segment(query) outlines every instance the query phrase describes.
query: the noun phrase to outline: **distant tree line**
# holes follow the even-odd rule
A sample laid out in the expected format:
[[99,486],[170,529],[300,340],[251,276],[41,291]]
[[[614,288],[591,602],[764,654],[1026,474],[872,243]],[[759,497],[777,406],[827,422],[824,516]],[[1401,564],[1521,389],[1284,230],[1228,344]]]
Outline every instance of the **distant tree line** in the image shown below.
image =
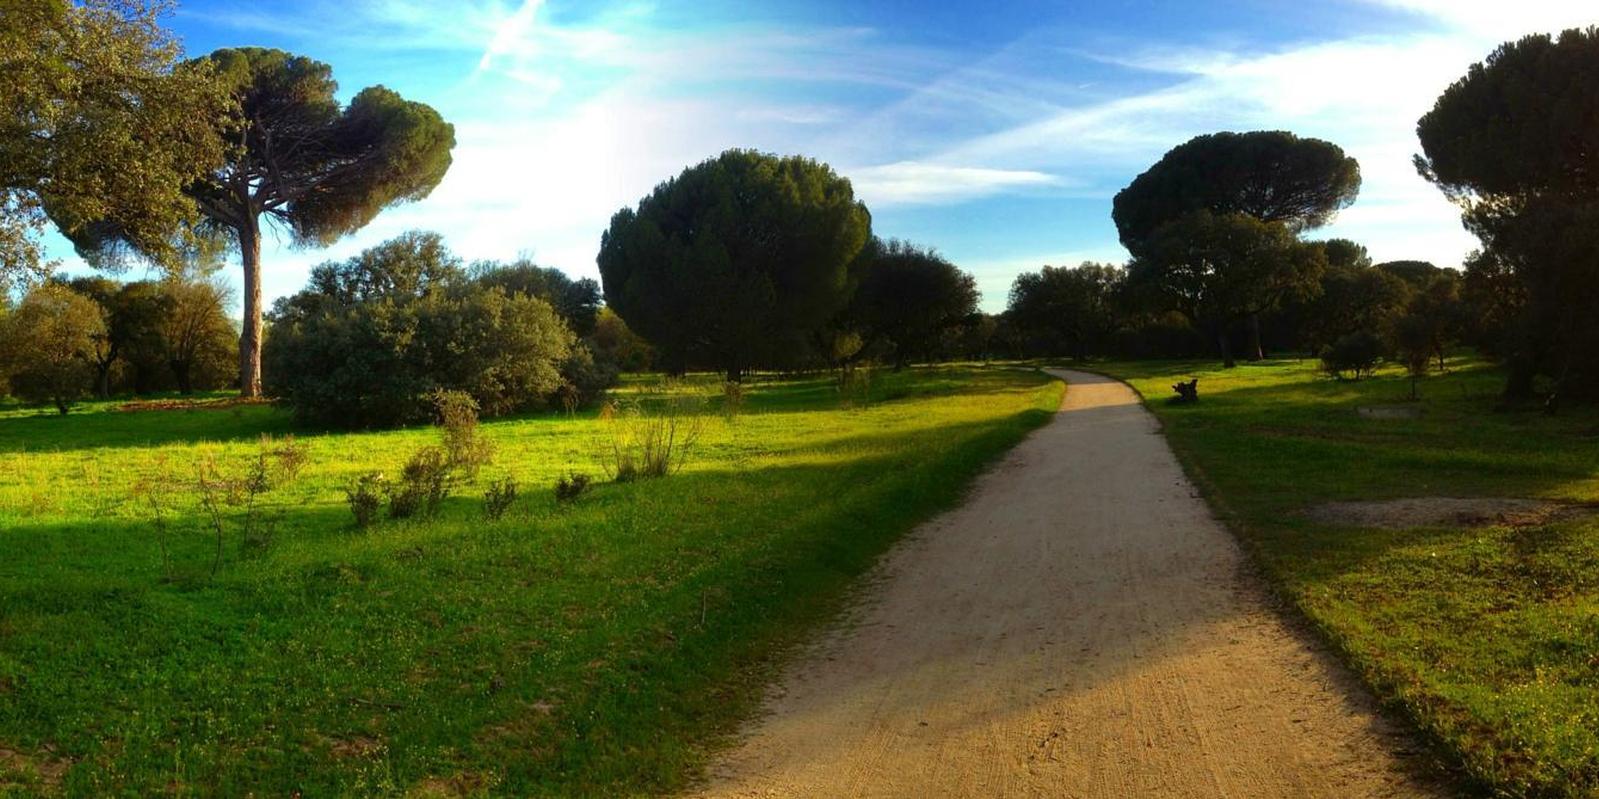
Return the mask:
[[[1368,335],[1378,340],[1379,354],[1398,357],[1405,345],[1424,335],[1429,353],[1438,364],[1450,347],[1461,344],[1479,345],[1491,335],[1479,321],[1485,309],[1460,272],[1414,260],[1373,264],[1362,246],[1344,239],[1306,242],[1324,264],[1311,285],[1250,317],[1241,316],[1214,329],[1231,338],[1251,341],[1252,356],[1302,354],[1317,358],[1346,337]],[[1076,267],[1048,267],[1016,277],[1007,310],[998,319],[996,338],[991,347],[1007,355],[1126,358],[1163,358],[1224,357],[1213,331],[1201,330],[1189,315],[1171,309],[1160,297],[1151,297],[1130,266],[1086,263]]]
[[178,273],[163,279],[122,282],[99,276],[52,279],[29,290],[12,309],[0,301],[0,385],[26,401],[54,404],[63,414],[85,394],[108,398],[114,394],[177,391],[185,394],[236,385],[237,329],[228,314],[231,296],[225,284],[207,274]]

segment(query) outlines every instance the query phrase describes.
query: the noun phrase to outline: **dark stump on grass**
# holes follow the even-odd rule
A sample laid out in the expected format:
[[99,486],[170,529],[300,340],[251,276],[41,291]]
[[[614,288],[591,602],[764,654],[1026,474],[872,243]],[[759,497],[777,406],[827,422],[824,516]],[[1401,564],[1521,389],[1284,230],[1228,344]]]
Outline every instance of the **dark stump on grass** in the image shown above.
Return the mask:
[[1197,378],[1184,382],[1179,382],[1173,385],[1172,389],[1179,395],[1170,401],[1174,404],[1190,404],[1197,403],[1199,399],[1197,389]]

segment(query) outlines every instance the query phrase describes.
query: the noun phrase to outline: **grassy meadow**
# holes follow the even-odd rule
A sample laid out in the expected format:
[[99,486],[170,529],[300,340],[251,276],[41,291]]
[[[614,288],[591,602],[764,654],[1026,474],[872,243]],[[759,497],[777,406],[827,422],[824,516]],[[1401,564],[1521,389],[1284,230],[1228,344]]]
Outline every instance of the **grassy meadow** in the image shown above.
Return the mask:
[[[1495,794],[1519,796],[1593,796],[1599,784],[1599,517],[1568,518],[1530,527],[1360,529],[1313,522],[1300,511],[1320,502],[1428,496],[1501,496],[1599,502],[1599,409],[1569,406],[1554,417],[1535,411],[1496,411],[1503,375],[1478,360],[1456,359],[1447,373],[1422,379],[1419,419],[1366,419],[1356,411],[1362,405],[1405,403],[1410,382],[1397,368],[1382,369],[1374,379],[1344,383],[1320,376],[1313,361],[1273,361],[1226,370],[1209,363],[1110,363],[1095,368],[1131,381],[1161,420],[1167,435],[1222,517],[1241,534],[1274,584],[1314,622],[1386,701],[1401,708],[1480,785]],[[1169,405],[1170,383],[1198,376],[1201,402],[1190,406]]]
[[[739,415],[718,414],[719,382],[631,383],[619,393],[648,400],[664,392],[710,396],[699,441],[681,473],[664,479],[608,484],[600,464],[615,423],[590,412],[485,421],[480,431],[495,444],[495,460],[445,501],[437,517],[385,521],[357,531],[343,489],[362,472],[397,472],[410,453],[439,439],[435,429],[323,434],[297,429],[286,411],[261,405],[199,410],[117,411],[116,403],[90,404],[69,415],[0,408],[0,795],[306,795],[635,794],[673,790],[692,778],[709,748],[751,710],[778,654],[838,608],[849,582],[912,525],[954,502],[981,468],[1049,417],[1063,388],[1036,371],[949,366],[878,374],[867,400],[844,405],[829,378],[756,381]],[[242,542],[237,508],[225,507],[221,555],[194,479],[199,463],[243,470],[259,450],[261,435],[294,436],[310,458],[297,478],[263,495],[259,540]],[[483,518],[483,488],[508,474],[521,484],[522,498],[497,522]],[[551,483],[571,470],[594,474],[602,483],[570,504],[556,502]],[[149,496],[154,485],[164,514],[158,524]]]

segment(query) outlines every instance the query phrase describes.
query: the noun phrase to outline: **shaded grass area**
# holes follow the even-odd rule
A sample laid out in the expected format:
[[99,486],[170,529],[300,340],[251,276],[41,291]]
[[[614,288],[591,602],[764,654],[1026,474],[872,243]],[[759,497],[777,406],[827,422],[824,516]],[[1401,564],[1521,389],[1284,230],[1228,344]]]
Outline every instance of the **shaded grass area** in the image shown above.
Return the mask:
[[[1599,499],[1599,408],[1569,407],[1559,415],[1495,411],[1504,375],[1483,361],[1452,359],[1449,372],[1422,380],[1419,419],[1365,419],[1356,411],[1360,406],[1405,403],[1410,381],[1395,368],[1354,384],[1319,376],[1311,362],[1275,361],[1225,370],[1208,363],[1109,363],[1093,367],[1131,381],[1161,420],[1167,436],[1220,513],[1256,554],[1270,578],[1326,635],[1385,700],[1401,708],[1482,787],[1497,794],[1520,796],[1592,796],[1599,792],[1599,519],[1589,515],[1533,527],[1354,529],[1311,522],[1299,511],[1319,502],[1425,496],[1514,496],[1590,502]],[[1202,401],[1192,406],[1168,405],[1171,382],[1198,376]]]
[[[694,459],[673,478],[601,486],[569,506],[556,505],[549,484],[571,469],[598,474],[606,422],[554,415],[485,422],[497,459],[430,520],[387,521],[368,532],[353,531],[341,488],[361,471],[397,468],[409,453],[436,440],[434,430],[298,435],[312,458],[300,479],[268,496],[275,534],[266,550],[245,550],[229,534],[221,572],[208,577],[213,544],[193,495],[177,497],[168,535],[174,579],[166,580],[154,527],[128,489],[154,472],[184,477],[204,457],[244,460],[257,451],[256,436],[290,430],[286,415],[272,408],[114,413],[98,407],[63,419],[12,412],[0,419],[0,794],[174,795],[609,795],[671,791],[693,777],[711,745],[751,709],[779,653],[835,610],[850,581],[913,524],[956,501],[971,477],[1050,415],[1062,389],[1036,372],[948,367],[882,376],[869,406],[844,410],[825,379],[757,383],[738,418],[711,417]],[[500,522],[482,519],[482,486],[508,473],[523,483],[525,496]],[[635,380],[626,391],[646,397],[661,390]],[[669,392],[715,394],[710,381]]]

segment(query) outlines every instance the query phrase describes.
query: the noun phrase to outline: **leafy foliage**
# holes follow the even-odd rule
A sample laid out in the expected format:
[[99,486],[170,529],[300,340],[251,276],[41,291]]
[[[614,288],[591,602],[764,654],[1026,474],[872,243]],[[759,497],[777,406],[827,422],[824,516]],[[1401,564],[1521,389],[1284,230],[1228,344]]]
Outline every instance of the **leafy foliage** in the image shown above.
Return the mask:
[[496,521],[502,518],[514,504],[518,496],[518,483],[514,478],[507,476],[502,478],[491,481],[484,493],[484,517],[490,521]]
[[1280,131],[1261,131],[1245,133],[1224,132],[1199,136],[1175,148],[1115,196],[1112,214],[1122,242],[1136,257],[1143,254],[1162,226],[1199,210],[1217,216],[1244,214],[1265,222],[1282,222],[1293,234],[1325,224],[1333,214],[1352,203],[1361,185],[1359,164],[1333,143]]
[[1325,266],[1325,252],[1319,247],[1300,241],[1283,222],[1268,222],[1244,213],[1217,215],[1201,210],[1162,226],[1142,248],[1142,255],[1132,262],[1128,280],[1155,304],[1180,312],[1199,328],[1210,332],[1217,340],[1225,364],[1234,364],[1228,327],[1239,320],[1276,307],[1283,299],[1312,295]]
[[46,283],[32,289],[13,311],[0,318],[0,375],[6,376],[13,392],[29,402],[51,402],[64,416],[76,401],[92,387],[95,374],[91,359],[99,343],[107,337],[109,328],[105,311],[94,301],[60,284]]
[[1557,37],[1536,34],[1503,45],[1444,92],[1416,127],[1424,154],[1416,157],[1418,170],[1461,207],[1466,226],[1482,240],[1484,251],[1477,268],[1509,279],[1496,310],[1511,313],[1499,351],[1512,362],[1506,393],[1514,397],[1530,396],[1536,375],[1556,377],[1557,388],[1599,396],[1599,324],[1590,310],[1599,304],[1599,176],[1599,131],[1592,122],[1599,114],[1599,28],[1566,30]]
[[[337,85],[327,64],[274,49],[248,47],[218,50],[194,62],[194,67],[212,73],[233,99],[234,113],[204,116],[215,125],[212,136],[234,142],[220,165],[187,187],[205,220],[204,231],[226,237],[242,255],[244,322],[241,338],[240,389],[247,397],[259,394],[263,310],[260,304],[260,247],[263,215],[290,233],[295,244],[324,246],[367,225],[385,207],[426,197],[450,168],[455,131],[430,106],[408,101],[382,85],[363,89],[342,107],[336,98]],[[118,231],[95,229],[76,239],[81,248],[104,247],[123,240]]]
[[590,349],[597,358],[613,365],[622,371],[635,372],[651,370],[656,356],[649,343],[633,332],[616,312],[607,305],[598,311],[594,329],[587,341]]
[[345,427],[375,427],[427,420],[434,409],[427,396],[439,389],[465,392],[485,415],[496,416],[541,405],[564,383],[561,368],[573,352],[574,338],[547,302],[521,294],[512,295],[468,281],[458,262],[433,234],[407,234],[348,261],[317,266],[308,289],[278,302],[273,314],[273,334],[265,351],[273,379],[268,386],[304,419]]
[[449,453],[442,447],[430,446],[417,450],[402,468],[399,481],[388,486],[389,516],[395,519],[409,518],[420,513],[430,517],[436,514],[454,486],[454,471],[449,459]]
[[1387,271],[1374,268],[1344,265],[1328,268],[1320,280],[1320,292],[1305,308],[1301,330],[1302,340],[1313,354],[1344,336],[1360,331],[1369,331],[1381,336],[1389,335],[1396,320],[1404,314],[1413,292],[1406,282]]
[[1339,379],[1350,377],[1357,380],[1371,375],[1382,358],[1386,347],[1378,335],[1369,331],[1357,331],[1338,338],[1321,356],[1322,368],[1329,374]]
[[557,501],[562,503],[571,502],[589,491],[592,486],[592,480],[590,476],[584,473],[573,472],[557,478],[554,487],[554,494]]
[[876,344],[888,347],[897,368],[906,365],[915,357],[924,357],[938,350],[944,332],[954,327],[976,312],[979,297],[974,278],[932,250],[917,247],[907,242],[894,240],[884,243],[874,243],[862,269],[849,311],[850,319],[865,332],[866,348]]
[[[182,190],[223,161],[223,143],[213,132],[211,120],[227,117],[228,97],[204,67],[179,63],[179,44],[158,24],[162,4],[148,2],[22,0],[5,4],[0,31],[0,292],[13,277],[40,277],[44,271],[36,238],[48,216],[68,236],[77,240],[113,234],[162,262],[173,263],[178,257],[177,232],[195,216],[195,206]],[[98,263],[117,266],[120,249],[82,251]]]
[[1118,296],[1126,279],[1126,271],[1118,267],[1086,262],[1075,268],[1044,266],[1040,271],[1023,273],[1016,277],[1010,290],[1007,315],[1012,322],[1026,331],[1029,339],[1026,348],[1028,352],[1066,353],[1077,359],[1085,358],[1091,353],[1103,353],[1121,318]]
[[540,267],[525,259],[508,264],[481,262],[474,264],[470,271],[472,278],[481,285],[500,288],[507,294],[521,294],[541,299],[550,304],[572,330],[580,337],[587,337],[594,333],[601,306],[601,290],[598,282],[590,278],[572,279],[559,269],[548,267]]
[[748,369],[776,364],[803,347],[804,340],[833,316],[849,300],[849,267],[868,239],[871,218],[846,181],[823,164],[801,157],[782,158],[744,150],[731,150],[687,170],[659,186],[636,207],[619,210],[602,239],[598,261],[607,304],[661,352],[666,369],[679,372],[692,363],[711,365],[738,381]]

